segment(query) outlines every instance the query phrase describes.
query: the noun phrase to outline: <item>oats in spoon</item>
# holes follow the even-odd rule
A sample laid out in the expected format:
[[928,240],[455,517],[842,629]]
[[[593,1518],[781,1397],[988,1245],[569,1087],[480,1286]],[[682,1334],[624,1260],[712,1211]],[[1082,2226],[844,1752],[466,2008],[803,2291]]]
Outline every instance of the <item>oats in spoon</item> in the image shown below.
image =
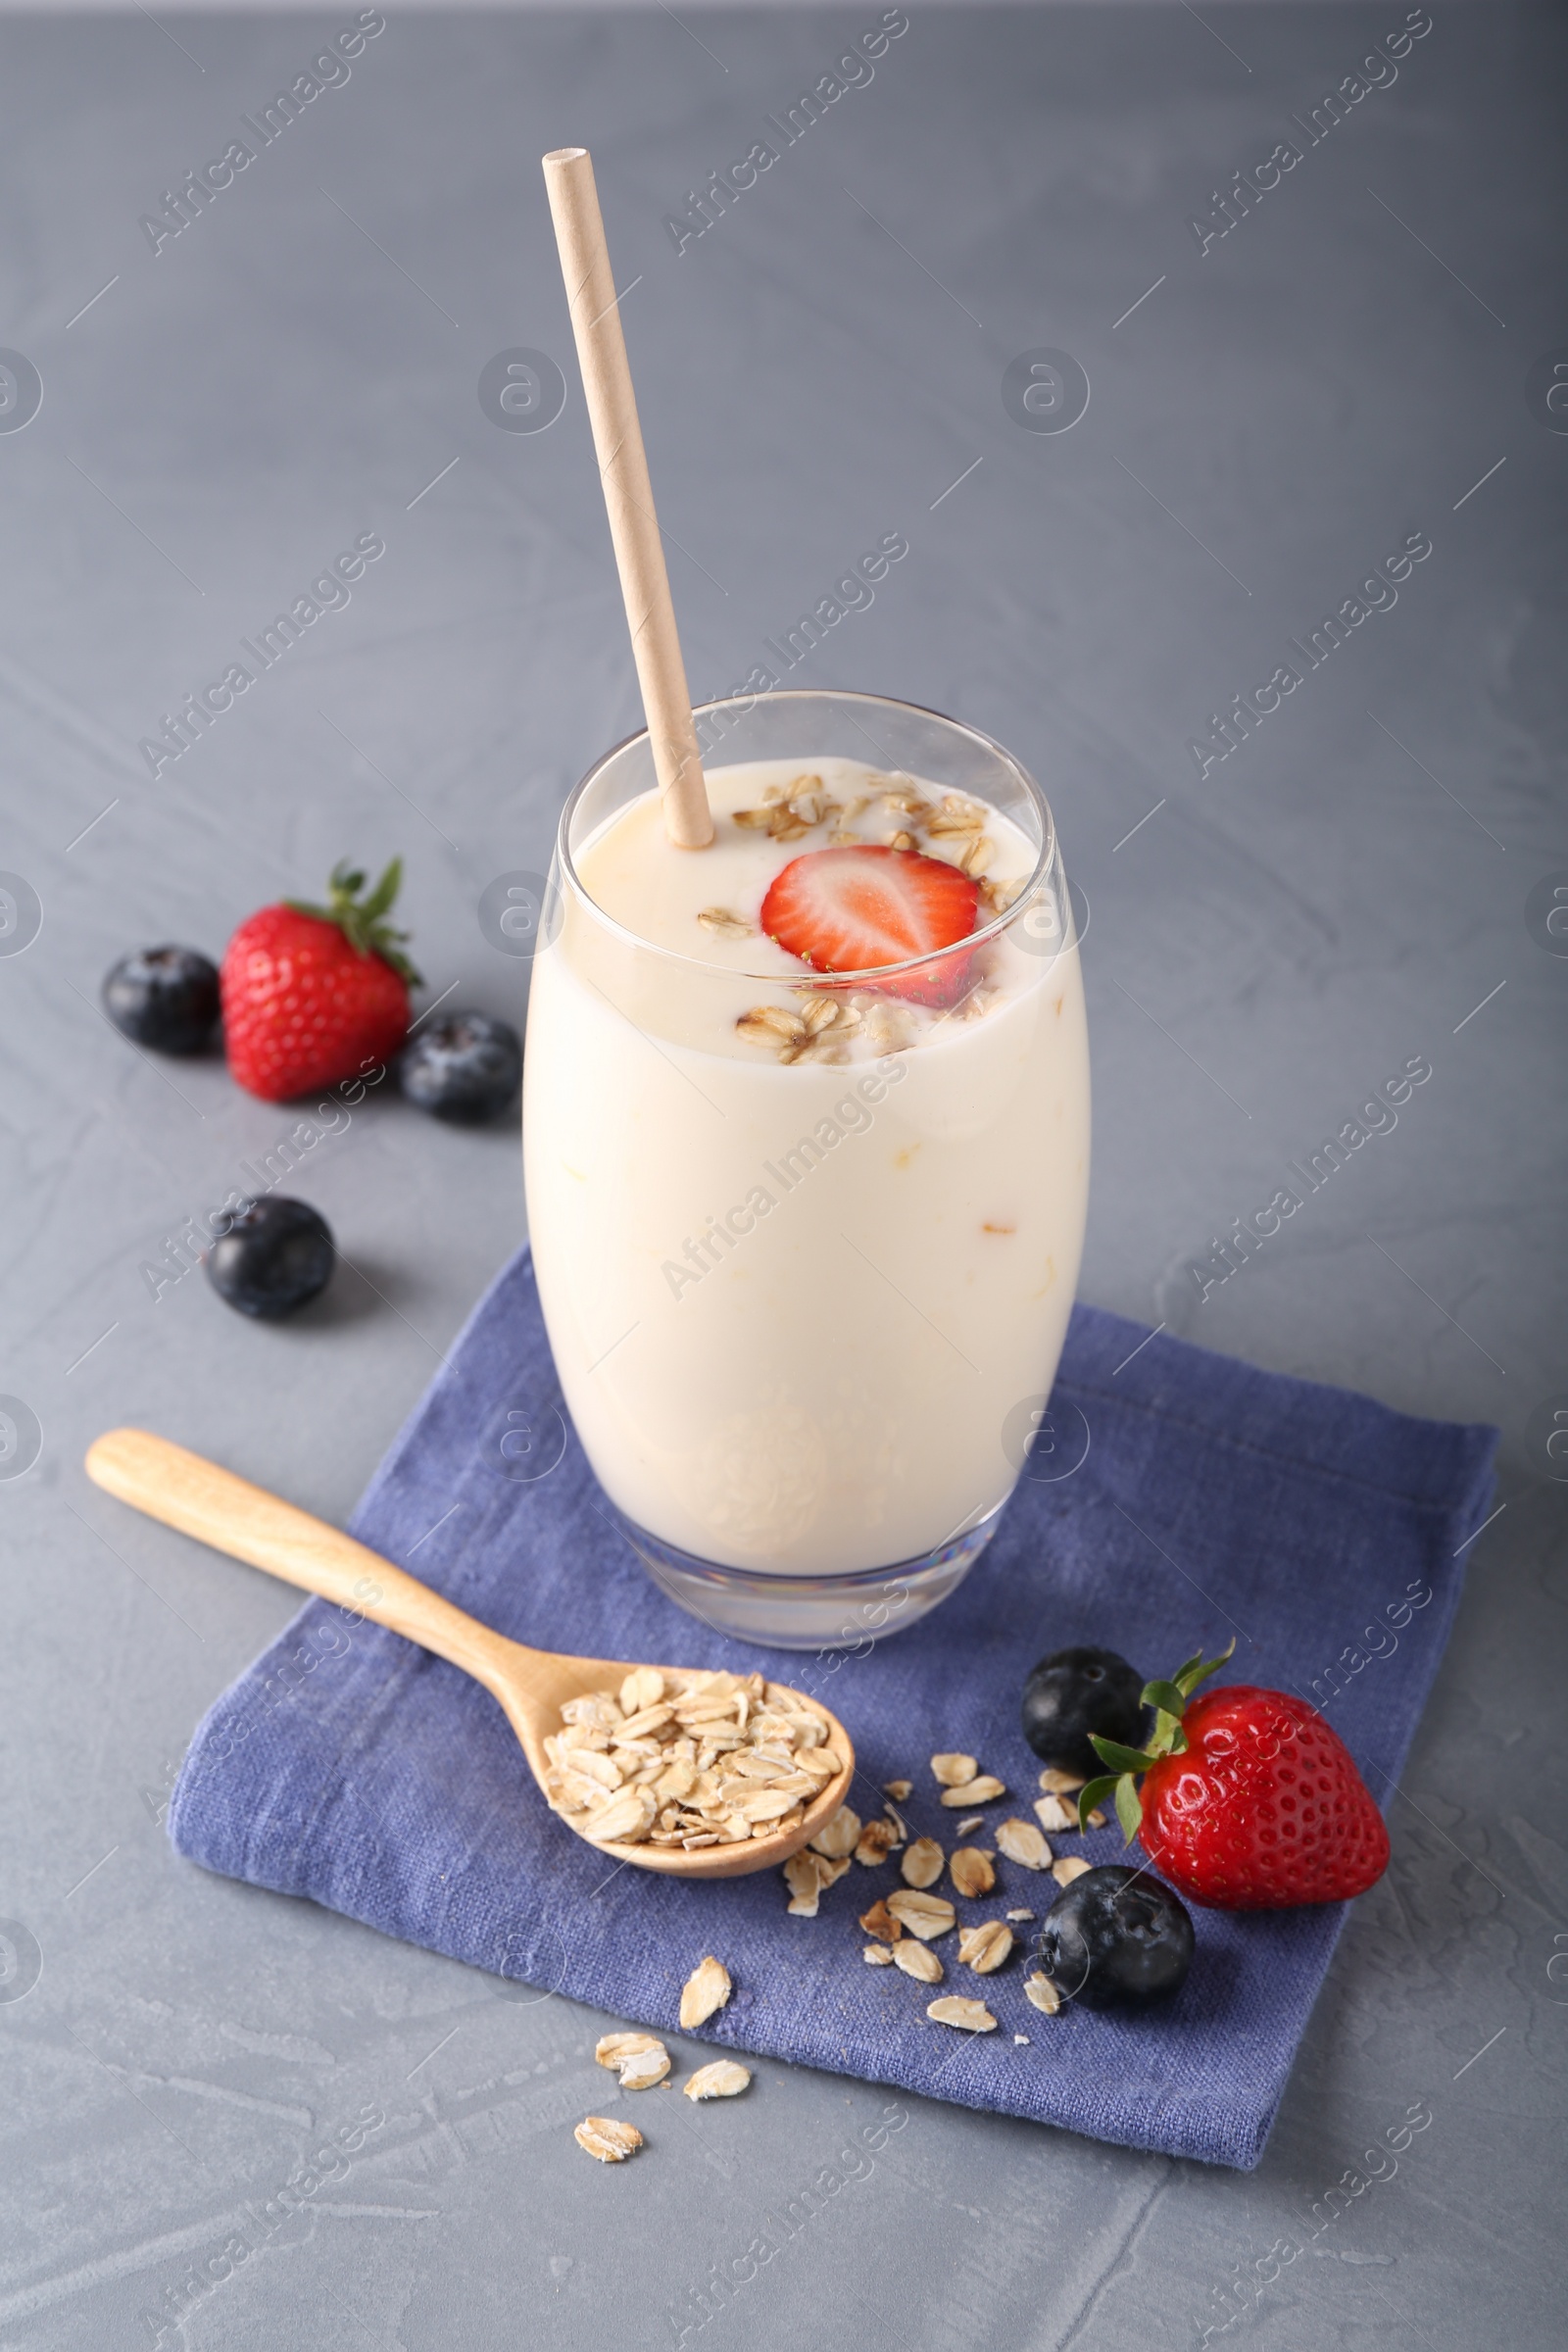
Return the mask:
[[554,1808],[584,1838],[595,1842],[630,1842],[694,1849],[787,1832],[799,1826],[807,1807],[847,1761],[832,1742],[832,1728],[824,1715],[794,1690],[766,1682],[762,1676],[639,1667],[617,1689],[586,1693],[563,1704],[561,1730],[546,1737],[546,1792]]

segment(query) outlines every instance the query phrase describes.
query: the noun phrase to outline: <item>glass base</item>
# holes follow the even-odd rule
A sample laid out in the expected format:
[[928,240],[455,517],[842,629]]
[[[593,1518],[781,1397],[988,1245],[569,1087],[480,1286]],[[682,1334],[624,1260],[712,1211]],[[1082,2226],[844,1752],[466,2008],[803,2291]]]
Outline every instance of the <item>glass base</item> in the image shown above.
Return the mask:
[[1000,1504],[975,1527],[923,1556],[888,1567],[837,1575],[808,1576],[754,1571],[707,1562],[658,1539],[618,1512],[618,1523],[657,1585],[677,1605],[715,1630],[739,1640],[789,1651],[861,1647],[914,1624],[955,1591],[994,1534],[1004,1505]]

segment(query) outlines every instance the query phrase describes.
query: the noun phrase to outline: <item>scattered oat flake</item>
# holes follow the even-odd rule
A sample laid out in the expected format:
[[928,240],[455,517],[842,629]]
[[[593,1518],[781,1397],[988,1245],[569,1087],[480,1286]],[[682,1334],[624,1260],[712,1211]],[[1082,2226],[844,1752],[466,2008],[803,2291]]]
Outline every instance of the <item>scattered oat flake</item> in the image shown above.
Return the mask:
[[894,1949],[890,1945],[880,1942],[871,1942],[862,1947],[862,1959],[867,1964],[875,1966],[885,1966],[893,1963],[896,1956]]
[[973,1780],[979,1771],[977,1760],[972,1756],[956,1753],[940,1753],[930,1757],[930,1769],[939,1783],[948,1788],[960,1786]]
[[639,2033],[619,2033],[603,2036],[596,2045],[594,2056],[597,2063],[616,2072],[622,2088],[631,2091],[653,2087],[668,2075],[671,2062],[665,2045],[655,2036]]
[[818,1912],[821,1884],[816,1868],[817,1856],[803,1851],[791,1857],[783,1866],[783,1875],[792,1896],[787,1908],[789,1914],[805,1917],[815,1917]]
[[1042,1871],[1050,1866],[1052,1859],[1052,1849],[1041,1831],[1035,1824],[1015,1817],[1003,1822],[994,1833],[998,1848],[1008,1858],[1031,1870]]
[[729,2001],[732,1989],[732,1982],[727,1968],[711,1954],[704,1958],[683,1986],[679,2010],[679,2022],[682,2030],[691,2030],[701,2025]]
[[928,2005],[925,2015],[934,2022],[971,2033],[984,2033],[996,2030],[998,2021],[982,2002],[960,1996],[942,1996]]
[[625,2160],[644,2145],[642,2134],[634,2126],[619,2120],[589,2116],[574,2129],[574,2139],[588,2153],[603,2163],[617,2163]]
[[935,1884],[942,1874],[945,1862],[944,1850],[935,1839],[922,1838],[913,1841],[904,1852],[901,1862],[901,1873],[907,1886],[916,1888],[925,1888]]
[[981,1849],[965,1846],[956,1849],[951,1858],[949,1869],[954,1886],[960,1894],[970,1898],[990,1892],[995,1885],[995,1872],[989,1857]]
[[1048,1767],[1039,1775],[1039,1786],[1043,1792],[1062,1794],[1074,1792],[1086,1785],[1085,1777],[1055,1767]]
[[970,1815],[957,1824],[957,1836],[962,1837],[967,1837],[983,1826],[983,1815]]
[[732,2060],[725,2059],[709,2063],[697,2071],[683,2086],[684,2095],[693,2101],[736,2097],[749,2086],[752,2077],[749,2069]]
[[1006,1793],[1005,1785],[994,1775],[981,1775],[960,1785],[946,1788],[940,1801],[945,1808],[954,1808],[988,1803]]
[[1004,1965],[1012,1950],[1014,1939],[1010,1929],[1000,1921],[991,1921],[959,1932],[958,1960],[980,1974],[993,1973]]
[[909,1797],[913,1784],[907,1780],[895,1780],[883,1785],[883,1793],[897,1801],[905,1801]]
[[1023,1922],[1032,1921],[1036,1915],[1032,1910],[1025,1908],[1015,1908],[1006,1912],[1005,1917],[1010,1922]]
[[625,2058],[650,2051],[663,2050],[664,2045],[657,2037],[642,2032],[629,2031],[605,2034],[596,2043],[594,2053],[596,2064],[617,2071]]
[[1047,1795],[1037,1800],[1033,1809],[1043,1829],[1047,1831],[1077,1831],[1079,1826],[1077,1806],[1061,1796]]
[[1091,1809],[1085,1818],[1085,1827],[1089,1829],[1099,1829],[1106,1826],[1106,1816],[1102,1808],[1096,1807]]
[[1036,1975],[1026,1980],[1024,1986],[1025,1997],[1038,2010],[1048,2015],[1057,2015],[1061,2006],[1060,1994],[1054,1982],[1044,1975]]
[[854,1860],[866,1867],[875,1867],[885,1860],[898,1839],[898,1832],[894,1824],[888,1821],[872,1821],[865,1824],[855,1848]]
[[880,1898],[859,1918],[858,1924],[866,1934],[891,1944],[898,1941],[903,1932],[899,1921],[889,1912],[885,1901]]
[[956,1914],[952,1903],[940,1896],[921,1890],[900,1887],[885,1898],[886,1909],[911,1935],[926,1941],[948,1933],[956,1925]]
[[939,1957],[922,1943],[901,1942],[892,1949],[891,1959],[900,1970],[917,1981],[929,1984],[940,1983],[944,1978],[945,1970]]
[[1052,1866],[1052,1875],[1060,1886],[1065,1887],[1091,1868],[1090,1862],[1080,1856],[1065,1856],[1056,1860]]
[[1030,2042],[1030,2036],[1015,2033],[1012,2037],[1015,2046],[1028,2046]]
[[833,1860],[804,1848],[783,1865],[783,1875],[794,1898],[788,1908],[802,1916],[815,1916],[819,1892],[831,1886],[850,1870],[849,1860]]
[[852,1855],[861,1834],[860,1818],[849,1806],[842,1806],[838,1811],[809,1841],[811,1849],[834,1860]]

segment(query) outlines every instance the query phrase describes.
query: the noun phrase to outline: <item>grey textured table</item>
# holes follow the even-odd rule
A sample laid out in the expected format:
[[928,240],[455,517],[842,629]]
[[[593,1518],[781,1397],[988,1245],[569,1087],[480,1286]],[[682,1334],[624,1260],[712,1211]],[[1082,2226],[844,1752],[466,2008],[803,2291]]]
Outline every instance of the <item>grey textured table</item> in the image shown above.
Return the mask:
[[[1197,2346],[1210,2328],[1270,2347],[1552,2345],[1568,2020],[1568,1850],[1555,1767],[1568,1583],[1546,1431],[1568,1396],[1561,1228],[1563,947],[1547,925],[1553,874],[1568,882],[1561,429],[1547,395],[1564,338],[1561,13],[1436,7],[1433,30],[1312,122],[1404,8],[927,10],[698,237],[689,204],[882,13],[399,16],[175,233],[164,201],[318,54],[328,16],[6,21],[1,341],[30,365],[1,378],[3,837],[13,889],[0,954],[5,1047],[2,1388],[25,1406],[0,1487],[6,1629],[0,2000],[6,2151],[0,2342],[29,2348],[709,2344]],[[567,138],[595,147],[694,686],[722,692],[883,533],[909,541],[870,607],[834,623],[799,673],[952,708],[1012,745],[1046,781],[1087,907],[1098,1139],[1084,1295],[1241,1355],[1504,1431],[1498,1516],[1474,1545],[1467,1604],[1393,1818],[1394,1867],[1347,1933],[1262,2168],[1224,2176],[918,2102],[873,2163],[699,2328],[705,2281],[885,2103],[878,2091],[771,2065],[719,2134],[666,2126],[656,2160],[601,2175],[568,2139],[595,2091],[594,2018],[176,1862],[160,1828],[168,1785],[198,1713],[286,1616],[287,1595],[116,1509],[78,1467],[97,1429],[138,1419],[342,1517],[523,1217],[514,1133],[457,1136],[371,1097],[299,1173],[356,1268],[292,1327],[252,1329],[169,1266],[170,1240],[285,1136],[295,1115],[240,1096],[218,1063],[155,1065],[96,1012],[99,974],[123,946],[170,937],[217,950],[241,915],[355,855],[409,858],[408,908],[432,989],[519,1016],[527,968],[486,943],[475,904],[497,873],[543,866],[564,790],[637,711],[537,163]],[[386,555],[155,781],[140,745],[363,532]],[[1223,1285],[1191,1268],[1413,1055],[1433,1078]],[[476,395],[486,362],[521,347],[553,356],[571,388],[548,431],[502,430]],[[1418,2099],[1433,2125],[1302,2256],[1314,2202]],[[1408,534],[1431,539],[1391,604],[1309,641]],[[1301,678],[1229,754],[1209,722],[1285,664]],[[370,2111],[387,2119],[329,2180],[300,2168]]]

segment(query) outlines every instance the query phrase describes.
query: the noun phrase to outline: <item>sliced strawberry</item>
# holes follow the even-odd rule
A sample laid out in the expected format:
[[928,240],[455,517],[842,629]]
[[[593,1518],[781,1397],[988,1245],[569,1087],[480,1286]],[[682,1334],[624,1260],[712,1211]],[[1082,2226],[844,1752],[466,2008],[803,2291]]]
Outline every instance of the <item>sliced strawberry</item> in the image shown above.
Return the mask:
[[[782,947],[824,975],[868,972],[955,946],[974,932],[979,903],[978,885],[956,867],[914,852],[871,844],[817,850],[794,858],[774,879],[761,905],[761,929]],[[955,955],[908,974],[874,983],[880,991],[935,1007],[952,1006],[965,991],[972,956]]]

